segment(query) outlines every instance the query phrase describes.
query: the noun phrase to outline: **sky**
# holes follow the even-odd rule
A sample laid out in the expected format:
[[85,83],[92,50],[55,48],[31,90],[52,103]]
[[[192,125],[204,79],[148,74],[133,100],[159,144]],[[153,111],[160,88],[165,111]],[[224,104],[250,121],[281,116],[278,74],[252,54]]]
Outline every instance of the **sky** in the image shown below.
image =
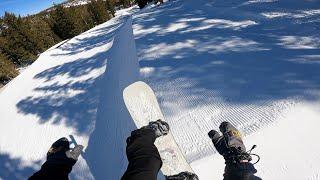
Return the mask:
[[39,12],[53,5],[53,3],[60,3],[66,0],[0,0],[0,16],[3,16],[6,11],[9,12],[15,13],[16,15],[21,14],[19,15],[25,16],[29,14],[34,14]]

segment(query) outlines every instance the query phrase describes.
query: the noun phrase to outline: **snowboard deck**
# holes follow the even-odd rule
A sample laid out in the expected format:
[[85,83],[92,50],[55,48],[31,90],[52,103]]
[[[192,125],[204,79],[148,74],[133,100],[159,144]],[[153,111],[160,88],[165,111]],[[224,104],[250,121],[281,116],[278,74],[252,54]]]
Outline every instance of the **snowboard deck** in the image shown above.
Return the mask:
[[[124,101],[129,112],[137,128],[140,128],[149,124],[150,121],[155,121],[159,119],[166,121],[161,111],[155,95],[152,89],[145,83],[141,81],[139,81],[130,85],[124,89],[123,94]],[[155,144],[159,151],[163,164],[161,170],[164,175],[172,175],[177,174],[184,171],[193,172],[193,171],[189,164],[184,157],[183,153],[182,153],[174,139],[170,131],[166,136],[164,136],[157,138]]]

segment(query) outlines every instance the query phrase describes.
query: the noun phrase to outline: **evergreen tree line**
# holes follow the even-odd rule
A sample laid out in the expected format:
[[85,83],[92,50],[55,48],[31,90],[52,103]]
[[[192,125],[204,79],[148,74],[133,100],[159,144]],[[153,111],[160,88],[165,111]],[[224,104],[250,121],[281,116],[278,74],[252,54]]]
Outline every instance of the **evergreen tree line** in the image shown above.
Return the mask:
[[115,16],[115,7],[128,7],[132,5],[131,0],[91,0],[91,2],[85,5],[66,7],[62,5],[56,5],[49,11],[25,17],[17,16],[11,13],[6,12],[4,16],[0,18],[0,86],[5,84],[18,75],[17,68],[25,66],[30,64],[37,59],[38,55],[53,45],[64,40],[71,38],[108,20]]

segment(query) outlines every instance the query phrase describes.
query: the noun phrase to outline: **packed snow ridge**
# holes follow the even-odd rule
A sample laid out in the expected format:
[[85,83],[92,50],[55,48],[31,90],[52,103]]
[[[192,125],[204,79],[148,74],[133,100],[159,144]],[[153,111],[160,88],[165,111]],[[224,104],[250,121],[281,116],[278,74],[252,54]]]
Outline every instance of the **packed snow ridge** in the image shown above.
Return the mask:
[[207,135],[208,130],[217,129],[221,121],[230,121],[241,130],[247,147],[257,144],[255,152],[261,156],[261,160],[256,166],[258,171],[257,175],[263,179],[308,179],[313,180],[320,179],[320,146],[317,142],[320,112],[320,25],[319,4],[315,1],[298,1],[292,2],[271,0],[237,1],[213,0],[178,0],[167,2],[160,6],[150,6],[140,11],[135,7],[119,11],[117,17],[82,34],[63,44],[59,44],[42,53],[38,60],[7,85],[0,94],[0,179],[25,179],[37,170],[45,160],[46,153],[51,144],[57,139],[64,136],[76,143],[85,145],[84,152],[73,169],[70,179],[119,179],[127,165],[125,153],[125,139],[135,127],[124,105],[122,94],[124,88],[135,81],[142,80],[148,83],[154,90],[167,121],[177,142],[201,180],[223,179],[224,160],[215,150]]

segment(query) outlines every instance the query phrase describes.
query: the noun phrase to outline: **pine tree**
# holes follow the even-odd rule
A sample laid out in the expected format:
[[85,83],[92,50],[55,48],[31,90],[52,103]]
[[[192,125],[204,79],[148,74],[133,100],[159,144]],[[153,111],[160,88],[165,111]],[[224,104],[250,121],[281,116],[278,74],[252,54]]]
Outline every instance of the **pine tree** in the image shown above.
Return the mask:
[[78,30],[79,33],[83,32],[94,27],[94,21],[91,16],[91,15],[88,11],[87,7],[85,6],[77,6],[73,7],[70,7],[69,9],[70,15],[75,24],[75,26]]
[[111,14],[114,18],[115,16],[115,4],[116,4],[115,0],[106,0],[105,4],[106,6],[107,11],[108,9],[109,14]]
[[4,41],[0,48],[1,52],[7,55],[8,58],[14,63],[18,65],[22,65],[30,63],[35,57],[33,53],[34,49],[32,46],[33,46],[31,41],[30,43],[30,37],[28,37],[28,28],[30,28],[26,25],[21,17],[17,17],[13,14],[9,13],[5,13],[4,17],[3,18],[3,24],[4,28],[1,32],[2,41]]
[[92,0],[91,3],[88,4],[88,10],[90,13],[95,24],[100,24],[110,19],[110,17],[106,9],[106,6],[104,1],[102,0]]
[[[51,12],[44,12],[34,15],[25,17],[15,16],[14,14],[6,12],[4,16],[0,18],[0,84],[4,84],[9,81],[17,75],[16,67],[24,66],[33,62],[37,57],[41,53],[53,45],[65,39],[71,38],[91,28],[108,20],[113,16],[115,16],[115,5],[120,1],[116,0],[92,0],[90,4],[65,8],[63,5],[56,5]],[[128,7],[130,0],[122,0]]]
[[18,75],[18,71],[15,68],[14,64],[9,61],[1,52],[0,55],[0,86],[4,85]]
[[120,5],[124,6],[123,7],[123,8],[127,8],[131,6],[132,3],[131,0],[119,0]]
[[46,22],[45,18],[41,15],[34,15],[36,16],[27,17],[25,18],[26,24],[28,24],[30,29],[28,31],[28,37],[29,35],[34,49],[35,55],[37,55],[41,53],[56,43],[61,40],[54,34],[54,33],[51,29],[48,23]]
[[56,5],[54,10],[51,15],[53,22],[53,26],[52,28],[55,34],[59,36],[63,40],[71,38],[80,33],[79,28],[78,30],[75,23],[73,20],[71,15],[66,8],[65,8],[61,5]]
[[5,28],[4,21],[2,17],[0,17],[0,37],[2,32]]

